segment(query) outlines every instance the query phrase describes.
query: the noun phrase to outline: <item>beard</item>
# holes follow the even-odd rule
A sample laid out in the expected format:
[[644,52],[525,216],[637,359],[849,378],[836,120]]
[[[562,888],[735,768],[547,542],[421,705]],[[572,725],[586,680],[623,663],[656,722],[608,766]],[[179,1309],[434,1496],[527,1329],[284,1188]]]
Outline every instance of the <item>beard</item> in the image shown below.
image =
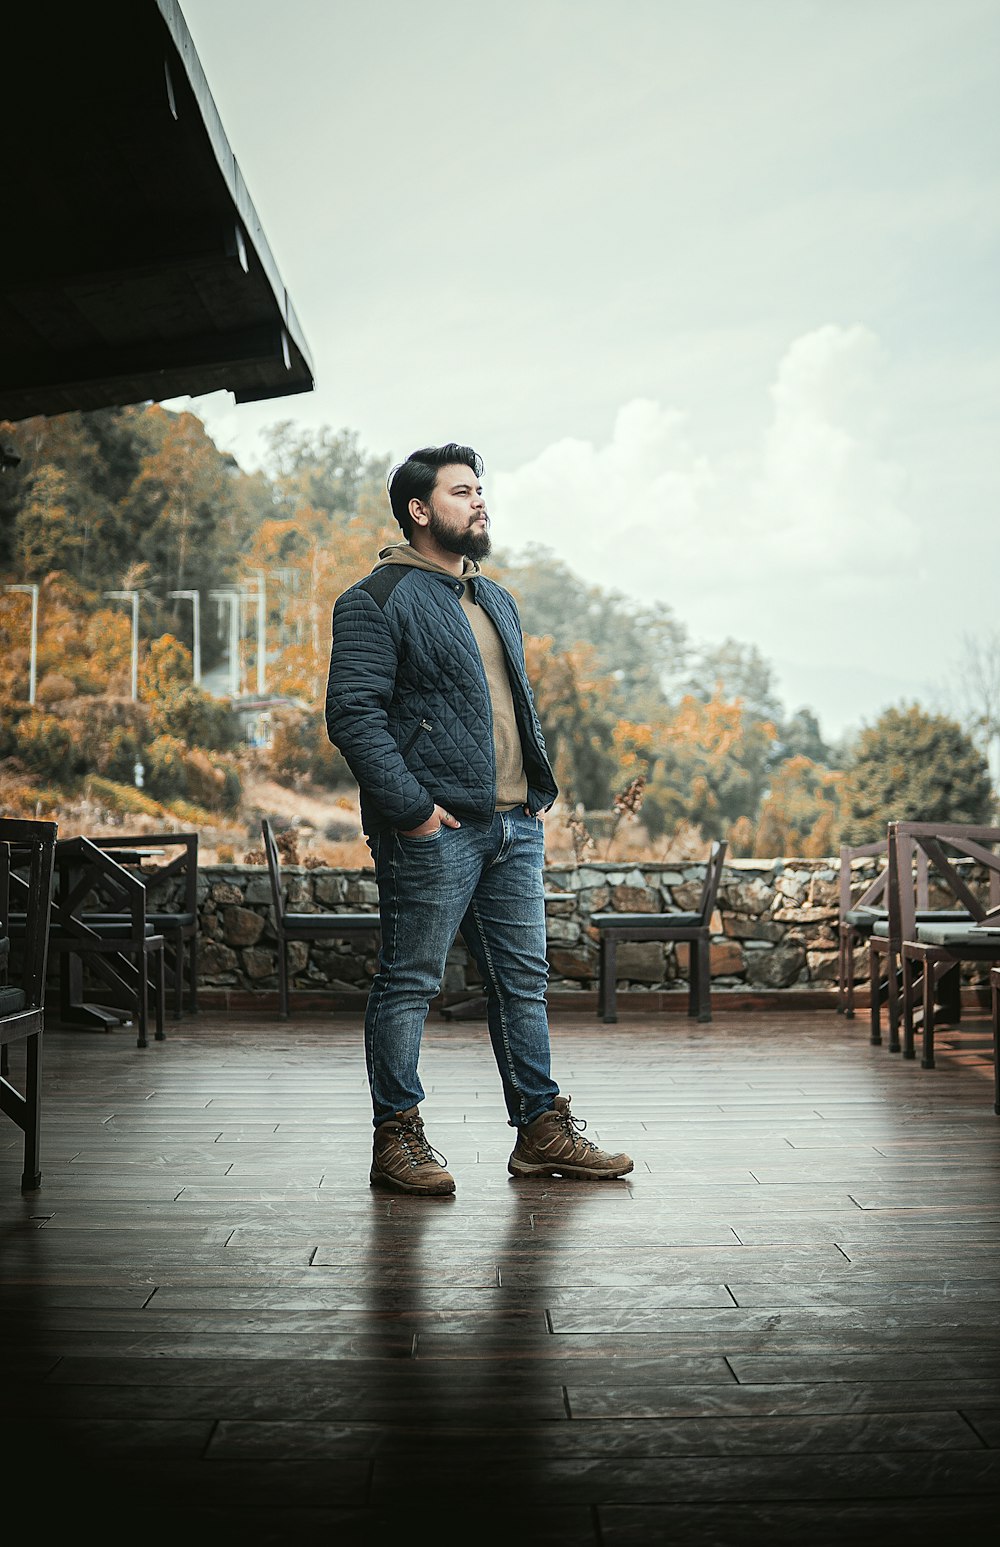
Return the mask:
[[491,542],[488,527],[481,532],[469,527],[462,531],[455,531],[451,529],[430,503],[429,509],[430,515],[428,530],[440,547],[446,551],[478,562],[488,557],[491,551]]

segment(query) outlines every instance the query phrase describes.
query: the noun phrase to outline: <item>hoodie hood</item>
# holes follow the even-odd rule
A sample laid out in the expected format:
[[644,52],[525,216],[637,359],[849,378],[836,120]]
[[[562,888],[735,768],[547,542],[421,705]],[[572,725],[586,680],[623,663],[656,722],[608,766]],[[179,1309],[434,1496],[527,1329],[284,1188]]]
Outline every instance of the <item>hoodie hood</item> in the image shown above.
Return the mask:
[[[404,542],[390,545],[380,550],[378,561],[373,569],[377,570],[387,565],[400,564],[418,568],[433,573],[446,575],[454,579],[452,572],[420,555],[409,543]],[[481,573],[479,563],[467,557],[463,557],[462,579],[470,579]]]

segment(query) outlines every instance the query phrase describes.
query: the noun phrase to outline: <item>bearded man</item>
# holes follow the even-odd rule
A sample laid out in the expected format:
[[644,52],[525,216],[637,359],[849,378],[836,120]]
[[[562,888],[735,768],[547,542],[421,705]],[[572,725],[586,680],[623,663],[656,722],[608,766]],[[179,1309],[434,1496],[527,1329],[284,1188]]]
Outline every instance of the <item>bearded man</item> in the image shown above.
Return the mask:
[[347,760],[360,788],[362,824],[374,860],[383,943],[365,1014],[365,1049],[375,1128],[370,1184],[410,1194],[451,1194],[456,1182],[427,1138],[419,1108],[425,1094],[418,1075],[420,1045],[429,1005],[440,989],[448,951],[459,934],[479,967],[485,988],[488,1027],[509,1121],[518,1136],[507,1165],[513,1175],[594,1179],[622,1177],[634,1168],[627,1154],[608,1154],[589,1141],[550,1073],[542,817],[558,794],[528,681],[519,616],[513,597],[479,568],[490,551],[489,520],[482,487],[483,461],[471,447],[453,443],[417,450],[391,470],[386,486],[404,541],[382,550],[374,570],[343,593],[334,605],[326,719],[329,738]]

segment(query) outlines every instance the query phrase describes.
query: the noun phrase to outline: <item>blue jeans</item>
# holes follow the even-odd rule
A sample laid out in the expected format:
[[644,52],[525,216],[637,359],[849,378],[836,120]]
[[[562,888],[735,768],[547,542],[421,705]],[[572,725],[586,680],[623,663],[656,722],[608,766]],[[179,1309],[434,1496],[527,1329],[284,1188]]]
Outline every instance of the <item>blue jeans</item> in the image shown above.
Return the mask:
[[443,826],[428,836],[408,837],[392,831],[372,836],[370,840],[379,891],[382,940],[379,968],[369,996],[365,1022],[366,1058],[375,1125],[423,1101],[424,1093],[418,1075],[418,1059],[427,1009],[440,988],[448,952],[459,933],[477,963],[485,988],[489,1032],[511,1126],[523,1126],[551,1107],[559,1089],[551,1078],[546,993],[548,977],[543,879],[544,833],[540,823],[520,809],[496,813],[489,826],[466,824],[456,829]]

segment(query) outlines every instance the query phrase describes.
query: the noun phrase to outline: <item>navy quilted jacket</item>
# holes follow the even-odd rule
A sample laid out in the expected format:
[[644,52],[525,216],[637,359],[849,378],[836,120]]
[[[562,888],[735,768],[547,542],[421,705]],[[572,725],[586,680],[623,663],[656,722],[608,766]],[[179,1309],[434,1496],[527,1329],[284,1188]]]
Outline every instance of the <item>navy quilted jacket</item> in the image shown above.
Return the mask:
[[[428,819],[437,803],[461,820],[488,823],[494,814],[496,777],[491,703],[480,653],[460,602],[464,581],[405,564],[380,567],[340,595],[334,607],[326,713],[328,736],[345,758],[360,788],[362,823],[366,833],[393,828],[410,830]],[[515,601],[504,588],[479,573],[468,579],[476,601],[494,622],[504,646],[528,784],[528,804],[532,812],[547,808],[558,794],[526,675],[521,627]]]

